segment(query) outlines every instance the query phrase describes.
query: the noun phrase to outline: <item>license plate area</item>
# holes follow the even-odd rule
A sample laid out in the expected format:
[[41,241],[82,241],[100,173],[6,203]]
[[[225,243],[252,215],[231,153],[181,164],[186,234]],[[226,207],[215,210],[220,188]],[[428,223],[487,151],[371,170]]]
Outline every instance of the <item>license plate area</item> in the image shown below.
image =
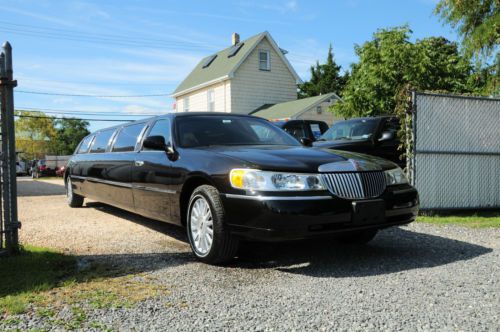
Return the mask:
[[379,224],[385,221],[385,200],[370,200],[368,201],[352,201],[352,223],[360,225]]

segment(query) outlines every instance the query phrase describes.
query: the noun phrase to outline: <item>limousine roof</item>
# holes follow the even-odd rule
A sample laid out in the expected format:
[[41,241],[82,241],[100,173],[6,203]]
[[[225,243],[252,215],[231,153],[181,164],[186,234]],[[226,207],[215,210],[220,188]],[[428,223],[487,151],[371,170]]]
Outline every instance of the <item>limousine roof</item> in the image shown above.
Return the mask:
[[104,131],[121,128],[122,127],[131,125],[135,123],[147,123],[158,119],[167,118],[183,117],[190,116],[221,116],[240,117],[259,118],[251,115],[217,112],[173,112],[162,115],[146,118],[125,123],[109,127],[103,128],[91,133],[87,137],[98,133]]

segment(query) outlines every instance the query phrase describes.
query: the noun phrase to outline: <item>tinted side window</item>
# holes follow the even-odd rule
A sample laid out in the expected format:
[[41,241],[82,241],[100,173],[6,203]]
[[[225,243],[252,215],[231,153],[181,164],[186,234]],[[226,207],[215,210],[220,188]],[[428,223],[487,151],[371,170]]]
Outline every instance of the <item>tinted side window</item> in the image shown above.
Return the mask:
[[[168,119],[161,119],[157,121],[156,121],[151,129],[148,134],[147,137],[154,136],[163,136],[167,145],[171,143],[171,133],[170,120]],[[147,150],[147,147],[143,149]]]
[[94,136],[93,135],[85,138],[80,145],[80,146],[77,152],[79,154],[88,152],[90,145]]
[[97,134],[90,151],[92,153],[101,153],[105,152],[106,149],[110,139],[113,134],[115,130],[113,129],[111,130],[106,130],[101,132]]
[[124,127],[121,129],[114,143],[112,151],[115,152],[119,152],[134,151],[138,138],[143,129],[145,125],[144,123],[136,124]]
[[293,136],[298,139],[309,136],[306,134],[304,126],[300,123],[295,123],[297,124],[290,124],[285,126],[284,129],[285,131]]

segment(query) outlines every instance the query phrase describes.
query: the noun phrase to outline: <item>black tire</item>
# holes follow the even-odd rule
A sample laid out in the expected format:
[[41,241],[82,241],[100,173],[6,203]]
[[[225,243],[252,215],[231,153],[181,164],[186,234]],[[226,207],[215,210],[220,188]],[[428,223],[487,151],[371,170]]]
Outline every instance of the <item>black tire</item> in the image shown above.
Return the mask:
[[80,195],[74,193],[73,191],[71,179],[68,177],[66,180],[65,184],[66,192],[66,199],[69,206],[75,208],[84,206],[83,205],[84,201],[84,197]]
[[[230,232],[225,226],[225,212],[217,189],[212,186],[207,185],[203,185],[196,188],[192,194],[188,206],[186,225],[187,232],[192,251],[198,260],[210,264],[222,264],[231,261],[236,255],[238,248],[239,241]],[[208,203],[211,215],[211,221],[212,239],[207,252],[202,252],[198,250],[193,237],[192,226],[198,228],[192,218],[193,208],[197,201],[203,202],[197,204],[203,204]],[[197,234],[201,237],[203,235]]]
[[370,230],[366,230],[351,232],[344,234],[343,234],[338,238],[339,242],[346,244],[362,245],[367,243],[374,239],[379,230],[375,229],[368,229]]

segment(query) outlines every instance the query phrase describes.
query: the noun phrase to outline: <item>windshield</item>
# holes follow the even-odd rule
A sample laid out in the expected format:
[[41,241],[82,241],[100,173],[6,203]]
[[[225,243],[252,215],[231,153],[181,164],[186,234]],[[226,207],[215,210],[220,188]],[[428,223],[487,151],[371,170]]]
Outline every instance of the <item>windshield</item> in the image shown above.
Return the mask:
[[296,140],[274,125],[264,120],[249,117],[227,116],[187,116],[176,118],[177,139],[179,147],[195,147],[217,145],[300,145]]
[[375,133],[379,120],[377,119],[357,119],[351,120],[337,122],[320,137],[319,140],[363,140],[371,138]]

